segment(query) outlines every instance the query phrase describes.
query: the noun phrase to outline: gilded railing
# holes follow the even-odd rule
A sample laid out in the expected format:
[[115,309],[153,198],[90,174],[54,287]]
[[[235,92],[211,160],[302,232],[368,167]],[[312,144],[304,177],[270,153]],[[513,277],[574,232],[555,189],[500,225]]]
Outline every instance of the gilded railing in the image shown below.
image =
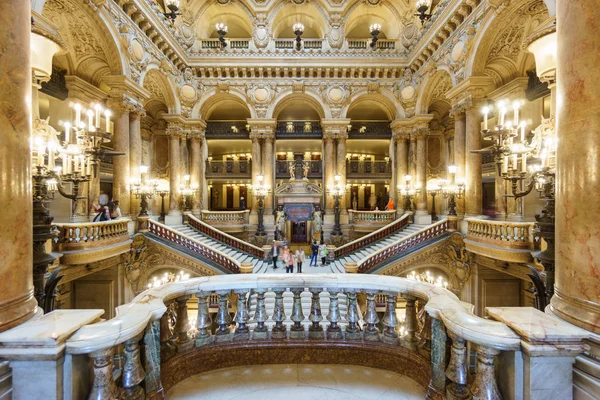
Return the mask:
[[188,221],[189,225],[204,234],[230,247],[237,249],[260,259],[264,258],[264,251],[260,248],[217,229],[191,215],[189,215]]
[[58,229],[58,236],[56,246],[56,251],[74,251],[101,247],[127,240],[129,239],[128,224],[132,220],[128,219],[119,219],[111,221],[97,222],[69,223],[58,223],[53,225]]
[[384,262],[388,262],[393,258],[398,256],[426,241],[441,235],[448,231],[448,221],[445,219],[403,238],[400,240],[372,253],[366,258],[361,260],[358,264],[358,272],[365,273]]
[[358,239],[349,242],[335,249],[335,257],[338,258],[345,256],[359,249],[361,249],[373,243],[383,239],[403,229],[408,223],[409,214],[404,214],[403,216],[391,223]]
[[477,242],[505,248],[521,250],[534,250],[534,237],[533,233],[535,224],[534,222],[521,222],[507,221],[487,220],[472,218],[466,218],[468,224],[467,239]]
[[189,251],[196,254],[202,258],[213,262],[217,265],[234,273],[240,273],[240,263],[233,258],[213,248],[187,236],[181,233],[153,220],[148,220],[148,232],[160,238],[185,248]]
[[201,219],[205,222],[210,225],[216,226],[223,225],[247,225],[249,222],[249,216],[250,210],[236,211],[215,211],[201,210]]
[[396,210],[384,211],[361,211],[349,209],[348,211],[349,217],[349,223],[353,224],[372,225],[386,225],[393,222],[396,218]]
[[347,177],[353,177],[365,175],[372,177],[375,176],[391,176],[392,163],[388,161],[382,160],[351,160],[346,161],[346,171]]
[[228,161],[218,160],[213,160],[209,161],[206,161],[206,176],[210,178],[213,177],[231,177],[233,174],[237,177],[251,177],[252,165],[251,160],[232,160]]

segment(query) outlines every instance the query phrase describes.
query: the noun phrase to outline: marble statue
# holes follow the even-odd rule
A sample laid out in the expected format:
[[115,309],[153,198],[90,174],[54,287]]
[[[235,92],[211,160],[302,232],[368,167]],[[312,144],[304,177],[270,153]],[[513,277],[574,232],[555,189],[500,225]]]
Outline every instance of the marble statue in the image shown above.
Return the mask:
[[308,161],[304,161],[303,164],[302,169],[303,167],[303,179],[306,180],[308,179],[308,174],[310,171],[310,164]]
[[281,207],[276,213],[276,226],[278,231],[280,235],[284,236],[285,228],[285,213],[284,211]]
[[319,239],[322,229],[322,211],[318,210],[315,210],[313,214],[312,229],[312,235],[313,239],[315,238]]

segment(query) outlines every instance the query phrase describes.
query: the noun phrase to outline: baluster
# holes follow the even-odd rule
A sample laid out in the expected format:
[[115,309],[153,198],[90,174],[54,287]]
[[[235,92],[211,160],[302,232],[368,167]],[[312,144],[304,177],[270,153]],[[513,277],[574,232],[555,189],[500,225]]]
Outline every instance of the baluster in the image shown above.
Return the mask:
[[323,319],[321,311],[320,302],[320,297],[319,295],[321,291],[320,289],[309,289],[312,295],[311,304],[311,309],[309,319],[312,324],[309,328],[309,339],[323,339],[324,337],[323,329],[320,323]]
[[124,362],[122,378],[122,384],[124,389],[123,398],[126,399],[143,399],[145,395],[144,390],[139,384],[144,380],[146,374],[141,364],[140,355],[140,347],[139,342],[143,335],[143,331],[140,334],[124,342]]
[[395,345],[399,343],[398,334],[396,330],[399,324],[396,313],[397,294],[393,293],[386,293],[386,309],[383,321],[385,328],[382,340],[387,343]]
[[[436,318],[431,318],[431,347],[430,360],[432,376],[430,385],[429,386],[429,391],[436,390],[441,395],[445,394],[446,390],[446,376],[445,374],[447,358],[446,356],[447,340],[446,330],[441,320]],[[433,398],[436,397],[432,395],[427,398]]]
[[144,353],[144,369],[146,373],[144,381],[145,392],[148,399],[159,398],[164,398],[163,389],[161,381],[160,370],[161,357],[160,356],[160,329],[161,321],[157,319],[150,322],[145,329],[143,341],[144,345],[143,349]]
[[448,335],[452,340],[450,359],[448,366],[445,372],[446,377],[452,382],[446,386],[446,397],[450,399],[470,399],[470,394],[466,385],[467,383],[467,368],[466,355],[465,340],[449,331],[448,330]]
[[88,396],[88,400],[93,400],[116,399],[119,395],[119,391],[115,382],[113,379],[113,348],[109,348],[90,353],[90,357],[93,361],[93,377],[94,375],[93,386],[90,395]]
[[248,289],[235,290],[235,292],[238,296],[237,311],[235,315],[234,320],[238,325],[235,331],[234,336],[234,340],[249,340],[250,336],[249,329],[247,325],[249,317],[246,301],[247,301],[247,295],[249,291]]
[[368,341],[380,341],[379,331],[376,325],[379,321],[376,310],[375,295],[379,292],[372,290],[365,291],[367,299],[367,305],[364,317],[364,321],[366,322],[367,326],[364,333],[364,339]]
[[219,305],[217,314],[216,321],[219,326],[219,328],[216,333],[215,341],[219,342],[231,340],[231,326],[232,320],[228,308],[228,296],[231,292],[227,290],[225,291],[218,291],[217,293],[219,296]]
[[169,359],[176,354],[177,350],[172,340],[172,335],[171,326],[169,322],[171,315],[172,305],[169,305],[166,312],[162,316],[160,322],[160,361],[165,362]]
[[196,326],[198,332],[196,336],[196,346],[199,346],[213,342],[212,341],[212,334],[210,328],[212,324],[212,320],[209,311],[209,299],[212,292],[199,292],[195,294],[198,299],[198,313],[197,317]]
[[255,313],[253,318],[256,322],[257,326],[253,329],[252,339],[259,339],[263,340],[268,338],[268,330],[265,323],[268,318],[266,310],[265,301],[265,289],[256,289],[256,308]]
[[187,301],[190,296],[183,296],[176,299],[177,307],[177,316],[175,328],[177,335],[175,342],[178,352],[182,352],[187,350],[193,347],[193,340],[189,337],[188,332],[190,329],[187,306]]
[[283,324],[283,322],[286,318],[283,299],[283,294],[285,290],[279,289],[274,290],[275,294],[275,301],[273,314],[272,318],[276,325],[272,328],[271,335],[271,339],[282,339],[286,338],[286,328]]
[[358,323],[360,319],[359,313],[357,307],[356,291],[352,289],[345,291],[348,299],[348,306],[346,318],[348,322],[345,332],[345,338],[348,340],[357,340],[361,339],[360,330]]
[[496,400],[503,399],[498,388],[495,376],[495,368],[494,364],[496,355],[501,351],[479,345],[477,351],[477,373],[471,387],[471,392],[474,399]]
[[329,311],[327,319],[330,323],[327,329],[327,339],[343,339],[342,331],[338,324],[341,318],[339,307],[339,302],[338,295],[339,291],[336,289],[328,289],[329,294],[330,296]]
[[406,347],[412,350],[416,350],[417,339],[415,333],[416,333],[417,321],[416,307],[415,305],[416,297],[406,295],[404,297],[406,301],[405,312],[405,332],[404,340]]
[[290,330],[290,339],[305,339],[305,331],[302,325],[302,321],[306,319],[303,313],[301,295],[304,289],[300,288],[295,288],[291,290],[293,294],[293,307],[292,312],[291,319],[294,323]]

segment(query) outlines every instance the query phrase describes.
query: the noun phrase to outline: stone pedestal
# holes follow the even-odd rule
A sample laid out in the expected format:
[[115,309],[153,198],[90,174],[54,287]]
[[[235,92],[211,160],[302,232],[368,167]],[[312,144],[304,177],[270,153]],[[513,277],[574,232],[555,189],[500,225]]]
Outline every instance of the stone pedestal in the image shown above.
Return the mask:
[[358,266],[356,262],[346,262],[344,265],[345,272],[348,273],[357,273],[358,271]]
[[254,265],[252,262],[242,262],[240,266],[240,273],[243,274],[249,274],[253,273]]

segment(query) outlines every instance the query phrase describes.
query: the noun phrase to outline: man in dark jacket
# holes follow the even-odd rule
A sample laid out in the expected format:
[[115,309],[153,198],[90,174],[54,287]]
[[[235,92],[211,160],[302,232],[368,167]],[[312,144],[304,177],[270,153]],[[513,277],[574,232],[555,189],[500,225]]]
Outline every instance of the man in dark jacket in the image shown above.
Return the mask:
[[314,266],[316,267],[318,262],[318,258],[319,246],[317,243],[317,241],[313,241],[312,245],[311,246],[311,259],[309,265],[310,266],[312,266],[314,261]]

